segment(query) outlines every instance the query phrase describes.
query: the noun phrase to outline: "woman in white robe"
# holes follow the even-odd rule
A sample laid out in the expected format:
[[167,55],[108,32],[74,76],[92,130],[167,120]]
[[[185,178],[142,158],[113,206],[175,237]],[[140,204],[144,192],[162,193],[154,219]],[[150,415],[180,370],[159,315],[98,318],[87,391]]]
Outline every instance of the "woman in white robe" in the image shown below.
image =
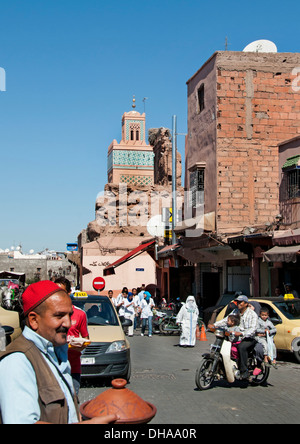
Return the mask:
[[195,346],[196,340],[196,329],[198,320],[199,312],[194,296],[188,296],[185,304],[180,310],[177,316],[176,322],[181,324],[182,330],[180,341],[180,346],[191,346],[191,347]]

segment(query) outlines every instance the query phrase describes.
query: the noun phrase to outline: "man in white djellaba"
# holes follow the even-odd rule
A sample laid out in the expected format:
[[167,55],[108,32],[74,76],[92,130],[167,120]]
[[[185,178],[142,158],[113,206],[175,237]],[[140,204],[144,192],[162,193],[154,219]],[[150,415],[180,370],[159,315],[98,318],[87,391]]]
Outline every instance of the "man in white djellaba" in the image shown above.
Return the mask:
[[180,346],[185,346],[185,347],[189,346],[194,347],[196,342],[196,329],[198,320],[199,312],[194,296],[188,296],[185,305],[183,305],[179,312],[177,316],[176,322],[181,324],[182,330],[180,341]]

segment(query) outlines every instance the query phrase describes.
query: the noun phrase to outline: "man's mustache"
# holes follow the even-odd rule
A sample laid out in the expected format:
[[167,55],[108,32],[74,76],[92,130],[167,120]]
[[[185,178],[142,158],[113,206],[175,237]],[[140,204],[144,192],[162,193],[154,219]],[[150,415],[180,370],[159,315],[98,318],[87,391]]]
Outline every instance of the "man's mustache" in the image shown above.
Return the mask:
[[64,327],[60,327],[55,331],[58,333],[62,333],[67,334],[69,330],[69,328]]

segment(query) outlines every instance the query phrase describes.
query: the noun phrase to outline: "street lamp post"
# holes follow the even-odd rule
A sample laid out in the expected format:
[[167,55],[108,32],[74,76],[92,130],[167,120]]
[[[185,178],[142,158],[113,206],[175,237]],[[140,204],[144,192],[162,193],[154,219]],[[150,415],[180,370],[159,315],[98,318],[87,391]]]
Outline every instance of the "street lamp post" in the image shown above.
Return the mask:
[[177,195],[176,197],[177,191],[177,116],[173,114],[172,121],[172,244],[176,244],[176,235],[175,231],[177,215]]

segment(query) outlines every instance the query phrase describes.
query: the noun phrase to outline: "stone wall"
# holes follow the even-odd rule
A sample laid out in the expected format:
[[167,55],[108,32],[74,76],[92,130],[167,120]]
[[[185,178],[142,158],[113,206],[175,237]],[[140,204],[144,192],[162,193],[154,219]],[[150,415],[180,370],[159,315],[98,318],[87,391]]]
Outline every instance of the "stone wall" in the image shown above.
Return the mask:
[[[168,185],[172,186],[172,141],[171,132],[169,129],[161,127],[162,128],[153,128],[149,130],[149,142],[153,149],[155,157],[154,158],[154,185]],[[181,178],[182,172],[181,155],[177,151],[177,164],[176,166],[177,186],[181,188]]]
[[77,268],[65,258],[61,260],[49,260],[45,258],[35,259],[15,259],[10,257],[9,254],[0,254],[0,270],[5,271],[11,271],[19,273],[25,273],[26,277],[26,282],[32,282],[35,280],[47,280],[59,276],[64,276],[71,281],[72,284],[76,285],[77,281]]

